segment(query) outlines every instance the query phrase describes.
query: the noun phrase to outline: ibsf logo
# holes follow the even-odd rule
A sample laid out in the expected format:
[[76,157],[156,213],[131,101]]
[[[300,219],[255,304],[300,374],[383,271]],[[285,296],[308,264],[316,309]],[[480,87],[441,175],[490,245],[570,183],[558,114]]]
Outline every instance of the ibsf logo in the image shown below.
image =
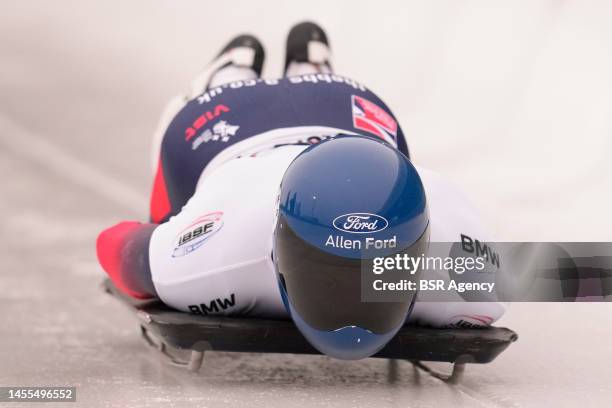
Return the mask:
[[351,214],[346,214],[336,217],[333,221],[333,226],[337,229],[344,232],[361,234],[381,231],[387,228],[389,222],[383,217],[375,214],[367,213],[349,213]]
[[176,247],[173,249],[172,257],[179,257],[187,255],[197,249],[209,238],[221,229],[223,225],[223,219],[222,221],[223,212],[218,211],[203,215],[195,220],[188,226],[179,232],[176,237],[177,241]]

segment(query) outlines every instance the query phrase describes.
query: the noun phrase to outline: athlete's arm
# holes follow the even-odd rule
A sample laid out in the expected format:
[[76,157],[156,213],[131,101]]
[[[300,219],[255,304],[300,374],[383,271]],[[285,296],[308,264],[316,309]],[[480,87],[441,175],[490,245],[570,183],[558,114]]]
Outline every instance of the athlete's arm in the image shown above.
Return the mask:
[[154,180],[154,182],[150,202],[150,221],[153,223],[160,224],[167,221],[172,214],[172,207],[167,189],[166,179],[164,173],[164,165],[160,156]]
[[[463,238],[491,243],[491,233],[478,210],[461,190],[437,173],[423,168],[417,167],[425,188],[430,212],[431,244],[440,243],[462,242]],[[440,293],[435,291],[421,291],[408,321],[438,328],[463,328],[489,326],[499,319],[507,309],[506,303],[496,301],[496,297],[492,293],[489,301],[485,301],[488,294],[480,292],[478,297],[484,301],[474,301],[474,297],[468,293],[448,292],[443,301],[440,301]],[[477,282],[495,282],[495,277],[502,265],[491,260],[485,262],[486,273],[472,274],[470,278]],[[446,287],[454,275],[443,269],[427,269],[427,279],[444,281]],[[472,253],[466,252],[463,256],[472,257]],[[454,258],[456,255],[448,254]]]
[[98,260],[117,288],[130,296],[141,299],[157,297],[156,291],[152,282],[149,259],[149,245],[151,236],[157,225],[153,224],[142,224],[138,222],[122,222],[103,231],[98,237],[96,245]]

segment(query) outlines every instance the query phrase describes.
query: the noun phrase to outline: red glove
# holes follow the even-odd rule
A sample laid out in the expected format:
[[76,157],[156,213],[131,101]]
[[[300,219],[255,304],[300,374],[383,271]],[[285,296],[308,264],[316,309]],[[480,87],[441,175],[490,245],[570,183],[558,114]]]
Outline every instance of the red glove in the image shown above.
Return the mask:
[[[98,260],[117,288],[134,298],[145,299],[153,296],[150,290],[146,290],[146,285],[138,284],[145,279],[150,280],[150,271],[148,265],[148,243],[155,226],[132,221],[124,221],[101,232],[97,239],[96,247]],[[132,266],[140,264],[136,258],[146,259],[146,270],[137,270]]]

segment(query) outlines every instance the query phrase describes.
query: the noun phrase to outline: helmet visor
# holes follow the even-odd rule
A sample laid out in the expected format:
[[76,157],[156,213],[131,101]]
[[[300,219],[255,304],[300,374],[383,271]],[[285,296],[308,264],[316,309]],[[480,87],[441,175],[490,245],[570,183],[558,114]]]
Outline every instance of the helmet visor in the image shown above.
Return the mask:
[[[362,302],[362,269],[372,271],[371,266],[373,256],[362,259],[352,259],[331,254],[313,246],[298,237],[281,214],[278,220],[275,236],[274,259],[280,282],[294,311],[299,313],[301,319],[316,330],[331,331],[346,327],[356,326],[378,334],[386,333],[396,329],[404,323],[417,292],[407,293],[403,302]],[[396,254],[408,254],[408,256],[419,256],[427,249],[429,234],[427,228],[418,240],[408,247],[398,250]],[[418,279],[418,271],[409,279]]]

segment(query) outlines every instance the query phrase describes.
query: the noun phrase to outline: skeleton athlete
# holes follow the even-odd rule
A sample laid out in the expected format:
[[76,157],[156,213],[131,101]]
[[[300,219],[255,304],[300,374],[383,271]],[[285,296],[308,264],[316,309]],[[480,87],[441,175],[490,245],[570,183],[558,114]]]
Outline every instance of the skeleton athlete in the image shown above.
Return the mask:
[[[284,76],[279,79],[261,79],[264,56],[263,46],[252,36],[244,35],[232,40],[194,84],[189,94],[178,97],[167,106],[154,141],[155,174],[149,223],[122,222],[100,233],[96,249],[101,265],[119,289],[136,298],[156,297],[172,308],[201,315],[215,314],[285,318],[290,316],[314,346],[327,353],[326,346],[317,344],[316,335],[355,326],[347,315],[377,313],[377,322],[396,315],[387,328],[374,325],[363,332],[387,336],[396,329],[398,319],[437,327],[490,325],[505,312],[505,304],[494,302],[430,302],[422,292],[414,305],[405,305],[400,313],[383,307],[370,312],[363,308],[349,295],[343,300],[342,278],[329,282],[335,270],[347,270],[365,244],[386,240],[384,253],[422,247],[422,242],[457,242],[464,236],[488,239],[479,217],[462,193],[434,172],[412,165],[403,131],[388,106],[361,83],[334,73],[330,63],[330,48],[324,30],[310,22],[294,26],[288,37]],[[321,294],[318,307],[307,304]],[[374,320],[360,315],[354,321]],[[300,273],[308,274],[308,278],[296,278]],[[359,281],[359,274],[349,279]]]

